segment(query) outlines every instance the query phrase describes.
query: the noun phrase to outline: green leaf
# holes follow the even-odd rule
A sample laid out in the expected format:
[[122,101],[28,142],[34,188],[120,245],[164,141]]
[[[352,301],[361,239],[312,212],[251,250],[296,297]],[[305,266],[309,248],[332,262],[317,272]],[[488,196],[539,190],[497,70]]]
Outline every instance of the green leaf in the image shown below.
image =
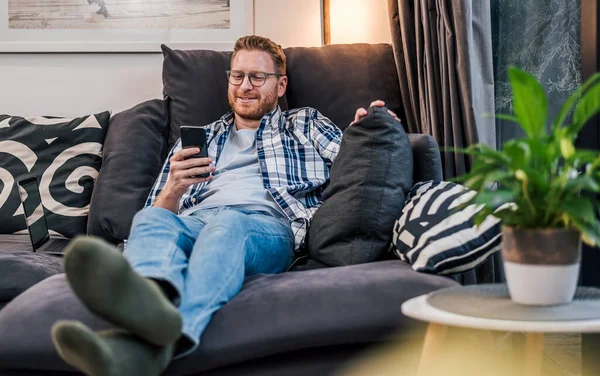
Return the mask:
[[563,157],[564,158],[568,160],[575,156],[575,148],[574,144],[572,140],[568,138],[561,138],[559,142],[561,153]]
[[575,178],[568,181],[566,186],[566,190],[574,194],[578,194],[580,191],[584,191],[596,193],[600,193],[600,185],[598,181],[592,177],[584,175],[580,175]]
[[474,198],[474,203],[479,204],[484,204],[491,208],[496,208],[506,203],[513,202],[516,195],[514,191],[503,189],[499,189],[494,191],[489,191],[479,192]]
[[592,87],[585,93],[575,107],[573,124],[568,127],[570,133],[574,138],[587,122],[590,119],[600,112],[600,82]]
[[554,120],[552,128],[553,132],[561,127],[576,101],[580,98],[582,92],[586,91],[590,86],[595,85],[600,78],[600,72],[594,74],[578,89],[566,100],[562,106],[558,116]]
[[570,219],[574,227],[581,233],[582,239],[585,243],[591,246],[596,246],[600,244],[600,224],[596,220],[594,223],[582,222],[579,218],[570,216]]
[[503,151],[511,157],[510,168],[514,170],[521,169],[525,167],[530,155],[530,146],[521,140],[513,140],[513,141],[506,142]]
[[595,206],[592,201],[588,198],[584,196],[566,196],[561,202],[559,206],[562,210],[568,214],[571,219],[576,220],[582,223],[596,223],[596,215]]
[[577,149],[573,158],[573,162],[575,167],[579,167],[588,164],[593,163],[598,159],[598,166],[600,166],[600,154],[598,151],[582,149]]
[[519,124],[519,119],[512,115],[506,114],[484,114],[484,116],[487,115],[486,117],[494,117],[497,119],[505,120],[513,122]]
[[482,224],[488,216],[492,214],[493,210],[494,209],[484,206],[474,217],[474,223],[478,226]]
[[548,109],[548,100],[542,87],[534,77],[527,73],[511,65],[508,70],[509,80],[512,88],[513,98],[512,103],[516,117],[523,129],[530,138],[540,137],[544,135]]

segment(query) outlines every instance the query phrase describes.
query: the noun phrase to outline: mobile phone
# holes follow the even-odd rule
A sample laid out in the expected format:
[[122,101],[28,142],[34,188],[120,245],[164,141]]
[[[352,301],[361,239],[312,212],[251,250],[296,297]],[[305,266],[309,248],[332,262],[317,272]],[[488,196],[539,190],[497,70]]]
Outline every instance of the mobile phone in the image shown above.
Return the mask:
[[[183,125],[180,128],[181,134],[182,148],[184,149],[194,147],[200,148],[200,152],[196,154],[189,157],[190,158],[207,158],[208,156],[207,140],[206,131],[204,127]],[[201,174],[198,176],[205,178],[209,177],[211,173],[207,173]]]

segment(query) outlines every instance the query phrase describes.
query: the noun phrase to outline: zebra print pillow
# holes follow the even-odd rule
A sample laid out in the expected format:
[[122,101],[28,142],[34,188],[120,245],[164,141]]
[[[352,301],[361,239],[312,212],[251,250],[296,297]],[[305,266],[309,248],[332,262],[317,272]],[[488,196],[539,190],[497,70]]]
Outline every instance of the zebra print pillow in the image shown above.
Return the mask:
[[461,273],[474,268],[481,263],[489,256],[500,249],[501,242],[500,219],[489,215],[479,227],[474,224],[474,217],[481,208],[479,205],[472,204],[461,210],[454,210],[460,205],[472,197],[476,193],[456,183],[427,181],[416,184],[409,193],[401,216],[394,225],[391,249],[399,258],[410,263],[415,271],[440,274],[450,274]]
[[45,210],[47,222],[51,235],[61,235],[68,238],[85,233],[90,202],[92,191],[102,163],[102,148],[110,117],[109,112],[72,119],[49,117],[27,118],[0,114],[0,234],[26,233],[26,224],[21,203],[15,183],[24,176],[37,176],[43,206]]

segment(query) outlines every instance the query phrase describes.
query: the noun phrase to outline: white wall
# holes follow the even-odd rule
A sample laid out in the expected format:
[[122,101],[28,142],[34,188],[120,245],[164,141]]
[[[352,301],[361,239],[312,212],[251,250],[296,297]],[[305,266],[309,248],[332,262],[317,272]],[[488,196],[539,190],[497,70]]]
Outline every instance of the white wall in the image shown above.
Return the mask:
[[[109,109],[117,112],[128,108],[147,99],[162,97],[161,73],[162,69],[162,56],[159,52],[150,54],[0,54],[0,113],[24,116],[47,115],[73,117]],[[293,46],[320,46],[322,42],[320,0],[255,0],[255,33],[272,38],[284,47]]]
[[352,43],[391,43],[390,24],[389,26],[387,0],[330,0],[330,24],[331,44]]

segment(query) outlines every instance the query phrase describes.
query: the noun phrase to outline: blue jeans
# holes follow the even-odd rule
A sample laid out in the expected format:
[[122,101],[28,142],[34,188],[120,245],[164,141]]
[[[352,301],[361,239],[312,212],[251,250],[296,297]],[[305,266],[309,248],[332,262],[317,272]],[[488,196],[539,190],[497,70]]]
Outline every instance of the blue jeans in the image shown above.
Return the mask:
[[190,216],[179,216],[163,208],[150,207],[142,210],[134,218],[131,232],[124,254],[136,272],[143,276],[171,285],[178,295],[174,301],[180,302],[178,307],[183,319],[183,337],[178,344],[175,359],[184,356],[192,352],[198,345],[201,335],[215,312],[235,296],[241,289],[245,276],[261,273],[273,274],[285,271],[294,260],[294,238],[289,221],[282,217],[276,217],[261,211],[251,211],[228,207],[198,211]]

